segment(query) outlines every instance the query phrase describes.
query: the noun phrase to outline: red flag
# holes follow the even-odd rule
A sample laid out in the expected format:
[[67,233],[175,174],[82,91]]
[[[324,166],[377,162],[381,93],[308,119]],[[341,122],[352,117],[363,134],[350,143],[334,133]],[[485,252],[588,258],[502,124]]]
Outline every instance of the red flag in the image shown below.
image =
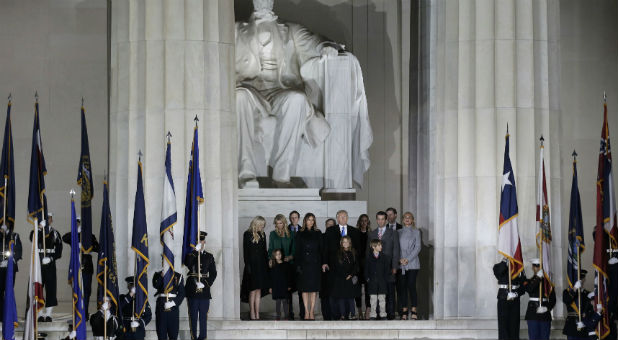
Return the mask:
[[596,304],[603,306],[602,318],[597,329],[598,336],[602,339],[608,336],[610,332],[607,308],[609,299],[607,289],[608,278],[607,271],[607,266],[608,260],[607,251],[610,246],[611,233],[616,230],[616,213],[614,197],[612,174],[612,164],[607,115],[607,106],[604,102],[604,119],[600,144],[600,150],[598,163],[596,213],[596,223],[594,235],[595,241],[593,259],[593,266],[596,270],[595,275],[595,296]]
[[553,273],[551,259],[551,246],[552,238],[550,222],[550,215],[547,194],[547,189],[544,162],[544,146],[541,144],[540,154],[539,173],[537,193],[536,220],[538,224],[537,245],[540,255],[542,269],[546,280],[544,282],[543,292],[544,296],[549,297],[554,285],[553,280]]

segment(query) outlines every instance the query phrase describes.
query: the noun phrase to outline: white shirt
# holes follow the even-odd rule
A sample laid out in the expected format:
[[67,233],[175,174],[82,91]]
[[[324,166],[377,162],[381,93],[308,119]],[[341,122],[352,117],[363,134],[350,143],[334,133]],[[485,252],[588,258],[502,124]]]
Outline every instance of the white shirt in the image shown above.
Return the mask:
[[344,226],[340,225],[339,224],[340,234],[342,234],[342,236],[347,236],[347,225]]
[[382,227],[378,227],[378,236],[381,238],[384,234],[386,230],[386,226]]

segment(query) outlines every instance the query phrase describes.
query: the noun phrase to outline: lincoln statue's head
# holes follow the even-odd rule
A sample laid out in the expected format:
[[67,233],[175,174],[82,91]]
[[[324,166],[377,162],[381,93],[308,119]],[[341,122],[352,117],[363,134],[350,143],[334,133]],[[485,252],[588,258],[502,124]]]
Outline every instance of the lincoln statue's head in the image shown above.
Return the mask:
[[272,11],[273,9],[274,4],[274,0],[253,0],[253,4],[254,10],[255,12],[264,11]]

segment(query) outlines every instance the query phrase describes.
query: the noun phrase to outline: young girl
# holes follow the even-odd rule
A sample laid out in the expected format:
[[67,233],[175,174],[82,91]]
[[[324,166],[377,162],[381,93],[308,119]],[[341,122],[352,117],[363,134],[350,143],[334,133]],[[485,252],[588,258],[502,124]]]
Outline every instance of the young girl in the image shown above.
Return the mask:
[[290,263],[283,261],[283,253],[281,249],[276,249],[272,251],[272,258],[270,262],[270,268],[271,287],[268,291],[272,294],[272,298],[276,303],[276,320],[281,320],[281,305],[283,305],[284,320],[289,313],[289,302],[291,287],[291,277],[292,273]]
[[343,236],[340,241],[340,248],[338,252],[338,257],[335,263],[333,289],[330,295],[336,300],[336,308],[339,308],[339,312],[342,320],[346,320],[355,319],[355,302],[354,298],[359,295],[358,293],[360,285],[358,283],[359,264],[349,236]]

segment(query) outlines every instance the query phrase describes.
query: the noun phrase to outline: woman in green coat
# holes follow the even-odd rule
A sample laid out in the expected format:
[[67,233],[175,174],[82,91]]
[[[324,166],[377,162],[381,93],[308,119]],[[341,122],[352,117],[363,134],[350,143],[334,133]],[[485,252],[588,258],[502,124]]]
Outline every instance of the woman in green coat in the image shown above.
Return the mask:
[[283,258],[285,262],[293,263],[293,256],[295,252],[295,245],[294,238],[292,234],[289,230],[287,226],[287,221],[284,215],[279,214],[275,216],[274,222],[275,230],[270,232],[269,237],[269,243],[268,252],[269,258],[272,258],[272,252],[277,249],[282,249],[283,253]]

